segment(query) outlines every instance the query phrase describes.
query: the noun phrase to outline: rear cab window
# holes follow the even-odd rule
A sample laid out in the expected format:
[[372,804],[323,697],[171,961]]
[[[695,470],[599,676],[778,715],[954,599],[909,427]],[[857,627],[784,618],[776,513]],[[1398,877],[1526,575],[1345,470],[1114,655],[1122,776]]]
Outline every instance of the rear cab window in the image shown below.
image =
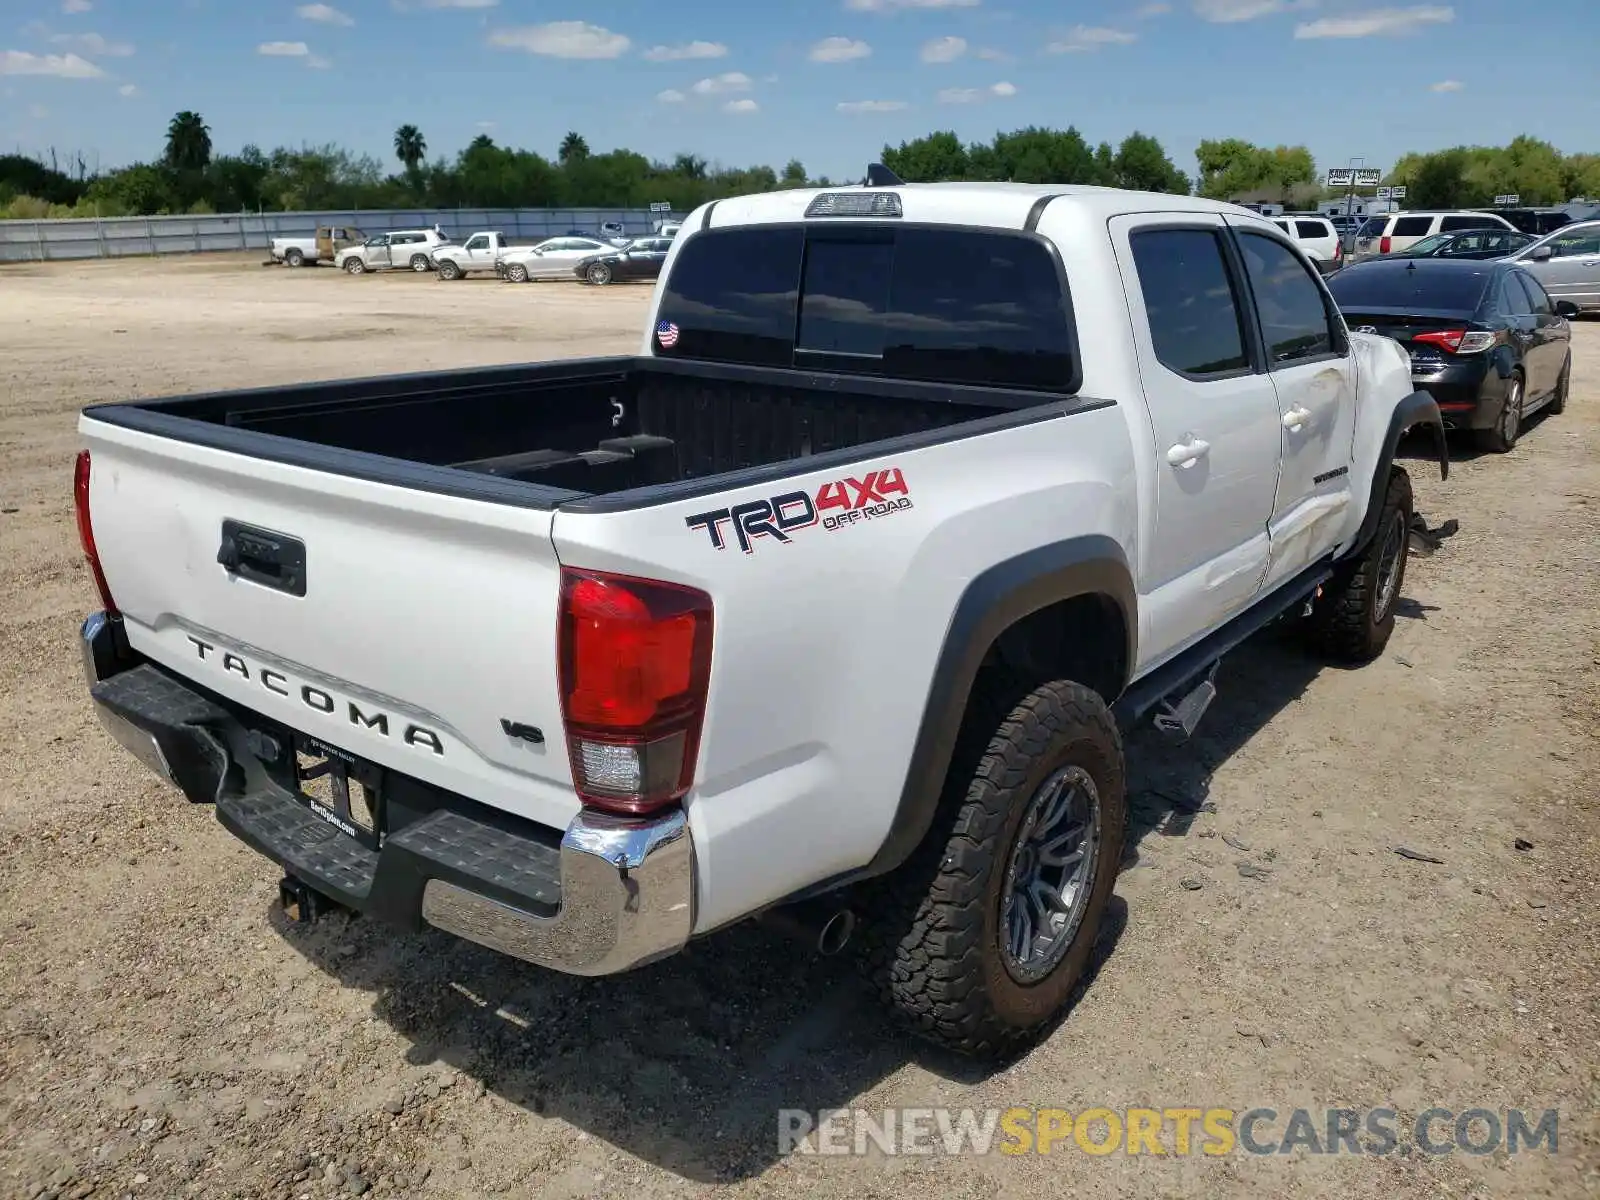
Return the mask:
[[1069,297],[1054,255],[1042,239],[1008,232],[927,226],[840,222],[802,226],[757,226],[697,233],[681,248],[666,281],[658,315],[660,327],[676,326],[671,346],[656,345],[658,355],[1051,392],[1075,392],[1079,374]]

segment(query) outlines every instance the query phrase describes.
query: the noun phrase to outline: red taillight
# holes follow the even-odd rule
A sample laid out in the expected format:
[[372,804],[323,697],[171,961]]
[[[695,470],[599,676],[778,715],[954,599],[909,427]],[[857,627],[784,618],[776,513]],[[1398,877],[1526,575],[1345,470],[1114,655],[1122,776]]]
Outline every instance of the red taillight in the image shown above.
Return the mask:
[[1451,353],[1457,352],[1467,331],[1462,329],[1426,332],[1413,335],[1412,342],[1436,345]]
[[1392,241],[1390,236],[1385,235],[1380,238],[1379,250],[1381,254],[1387,254],[1391,252]]
[[115,606],[104,574],[95,543],[90,508],[91,457],[89,450],[81,450],[77,456],[74,475],[74,503],[80,543],[92,573],[105,611],[114,617],[118,611]]
[[564,723],[575,784],[584,804],[621,813],[642,814],[673,804],[692,786],[709,683],[713,611],[710,597],[699,590],[667,583],[598,572],[562,569],[558,648]]
[[1339,241],[1337,241],[1333,257],[1335,262],[1341,261],[1343,252],[1342,243],[1342,237]]

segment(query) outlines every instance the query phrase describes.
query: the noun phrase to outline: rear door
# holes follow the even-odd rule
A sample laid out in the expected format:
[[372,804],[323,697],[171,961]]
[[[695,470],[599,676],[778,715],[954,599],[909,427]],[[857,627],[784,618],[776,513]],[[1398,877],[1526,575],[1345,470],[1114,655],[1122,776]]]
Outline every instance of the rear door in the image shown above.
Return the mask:
[[[576,810],[562,728],[555,661],[559,576],[548,511],[460,498],[273,462],[85,418],[79,426],[92,459],[90,503],[99,553],[133,648],[214,692],[350,754],[561,829]],[[228,521],[304,553],[301,587],[272,581],[247,564],[231,572],[218,562]],[[539,746],[507,735],[502,719],[542,729],[547,739]]]
[[1255,596],[1270,561],[1267,525],[1272,513],[1282,442],[1278,404],[1272,381],[1257,362],[1247,330],[1247,290],[1223,220],[1207,213],[1119,215],[1110,226],[1130,309],[1150,423],[1156,474],[1156,527],[1153,543],[1141,555],[1140,591],[1147,596],[1154,656],[1166,658],[1244,609]]
[[389,235],[378,235],[368,241],[363,250],[363,259],[368,269],[383,269],[389,266],[391,261],[390,239]]
[[1285,242],[1241,220],[1236,234],[1270,378],[1274,386],[1282,439],[1282,458],[1269,527],[1271,561],[1265,585],[1270,588],[1306,567],[1332,547],[1352,496],[1349,470],[1354,434],[1357,373],[1342,318],[1317,277]]
[[1552,302],[1537,281],[1523,271],[1511,269],[1507,276],[1507,291],[1514,288],[1526,296],[1526,307],[1531,317],[1531,342],[1527,355],[1537,366],[1529,370],[1528,399],[1540,398],[1555,390],[1568,353],[1570,334],[1567,322],[1556,314]]

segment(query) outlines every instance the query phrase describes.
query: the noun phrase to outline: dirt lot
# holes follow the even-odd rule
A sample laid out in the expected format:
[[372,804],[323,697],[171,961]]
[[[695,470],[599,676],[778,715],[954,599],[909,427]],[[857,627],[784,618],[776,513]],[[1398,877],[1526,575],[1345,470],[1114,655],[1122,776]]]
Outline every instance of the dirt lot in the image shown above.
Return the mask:
[[[1279,635],[1265,635],[1229,660],[1201,736],[1184,748],[1134,742],[1136,842],[1098,979],[1048,1042],[1004,1070],[980,1072],[894,1034],[839,960],[815,961],[762,931],[736,929],[633,976],[588,982],[556,977],[440,936],[402,937],[362,922],[288,928],[275,910],[277,871],[140,769],[91,720],[73,642],[93,598],[74,535],[69,482],[82,403],[187,390],[632,350],[649,292],[273,270],[226,258],[0,268],[0,964],[0,1195],[202,1197],[703,1195],[938,1196],[1568,1197],[1600,1194],[1600,973],[1597,682],[1600,666],[1600,323],[1576,328],[1573,399],[1565,415],[1537,421],[1510,457],[1459,456],[1448,485],[1413,461],[1420,508],[1434,526],[1455,517],[1460,533],[1411,564],[1401,625],[1384,659],[1358,672],[1320,668]],[[892,1106],[1274,1107],[1258,1139],[1281,1139],[1290,1109],[1395,1107],[1406,1120],[1424,1108],[1560,1110],[1558,1153],[1355,1156],[1093,1157],[1066,1145],[1047,1157],[780,1157],[776,1109]]]

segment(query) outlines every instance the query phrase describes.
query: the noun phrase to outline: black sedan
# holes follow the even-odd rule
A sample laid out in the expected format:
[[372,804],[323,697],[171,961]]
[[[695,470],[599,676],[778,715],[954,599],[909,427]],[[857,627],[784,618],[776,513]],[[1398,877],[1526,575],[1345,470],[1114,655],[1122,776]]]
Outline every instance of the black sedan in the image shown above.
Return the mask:
[[1567,301],[1553,302],[1537,280],[1513,263],[1432,258],[1402,259],[1398,256],[1355,264],[1328,278],[1328,287],[1352,330],[1392,337],[1410,352],[1414,385],[1433,395],[1449,428],[1472,430],[1481,449],[1504,453],[1515,445],[1525,418],[1543,407],[1556,414],[1565,407],[1571,370],[1569,318],[1577,314],[1576,306]]
[[1510,230],[1485,228],[1431,235],[1420,240],[1405,250],[1390,256],[1394,258],[1448,258],[1478,260],[1487,260],[1507,257],[1537,240],[1531,235]]
[[659,278],[666,255],[672,244],[672,238],[646,238],[637,240],[614,252],[599,254],[583,259],[576,264],[574,272],[578,279],[593,285],[606,285],[618,280]]

